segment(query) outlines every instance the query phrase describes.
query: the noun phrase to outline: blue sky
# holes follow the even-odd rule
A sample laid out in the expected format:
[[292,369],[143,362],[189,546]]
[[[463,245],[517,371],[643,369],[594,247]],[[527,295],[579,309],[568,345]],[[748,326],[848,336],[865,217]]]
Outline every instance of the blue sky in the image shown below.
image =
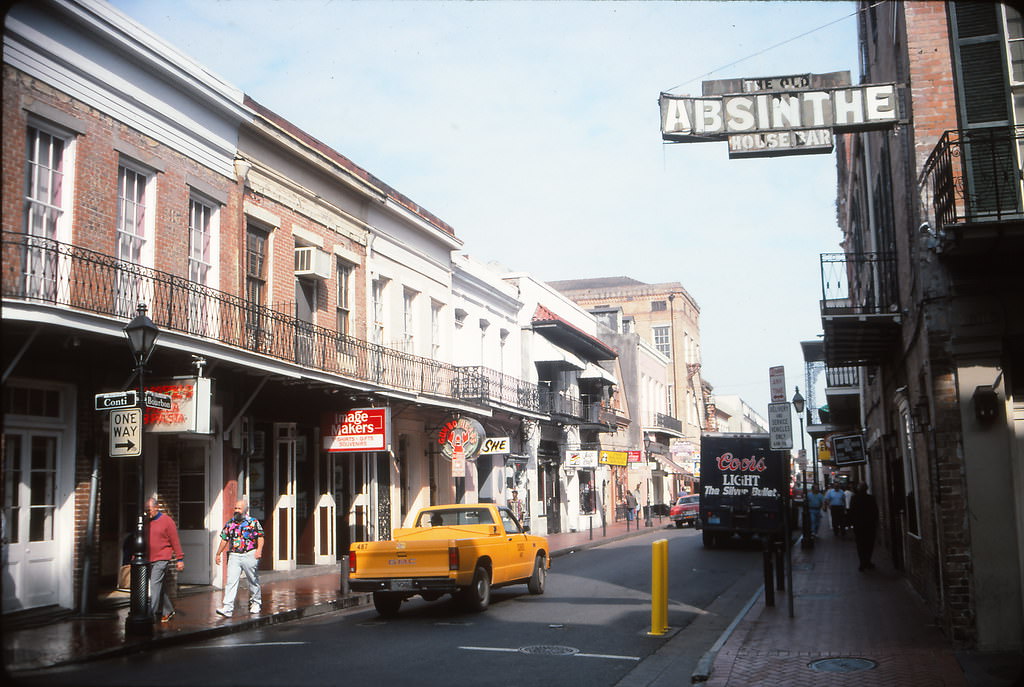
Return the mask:
[[658,93],[699,94],[702,80],[849,70],[858,82],[855,7],[851,2],[352,2],[332,0],[115,0],[111,3],[208,69],[356,162],[453,226],[469,254],[550,280],[623,275],[651,283],[678,281],[695,297],[701,309],[704,374],[720,394],[739,394],[764,415],[768,401],[768,367],[785,364],[788,389],[804,384],[800,342],[821,332],[819,253],[840,252],[835,213],[835,155],[729,161],[725,143],[662,144],[659,127]]

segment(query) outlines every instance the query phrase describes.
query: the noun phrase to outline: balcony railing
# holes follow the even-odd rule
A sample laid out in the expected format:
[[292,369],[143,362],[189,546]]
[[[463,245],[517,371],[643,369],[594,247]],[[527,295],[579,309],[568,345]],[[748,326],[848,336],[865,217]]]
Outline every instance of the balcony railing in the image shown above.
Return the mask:
[[963,223],[994,222],[1023,219],[1021,163],[1019,153],[1024,141],[1024,126],[945,131],[939,140],[923,167],[918,181],[923,217],[937,232],[951,225]]
[[560,416],[576,420],[584,420],[583,404],[580,398],[566,395],[560,392],[541,389],[539,392],[540,404],[540,410],[551,415]]
[[234,295],[204,287],[179,276],[116,260],[108,255],[64,243],[5,231],[2,243],[2,298],[77,310],[126,319],[133,318],[137,304],[148,304],[149,316],[159,327],[322,371],[384,387],[467,401],[499,400],[517,408],[537,410],[536,386],[484,368],[459,368],[443,362],[408,354],[320,327],[274,309],[254,305]]
[[682,432],[682,421],[671,416],[660,413],[656,413],[654,419],[654,426],[680,433]]
[[540,412],[540,399],[537,385],[510,376],[489,368],[480,366],[466,366],[456,368],[458,373],[456,394],[461,400],[474,401],[484,404],[498,403],[520,409]]
[[855,387],[859,387],[859,367],[853,366],[828,366],[825,371],[826,373],[826,382],[828,387],[834,388]]
[[895,256],[890,253],[832,253],[821,254],[822,298],[821,310],[823,315],[862,315],[899,313],[899,301]]

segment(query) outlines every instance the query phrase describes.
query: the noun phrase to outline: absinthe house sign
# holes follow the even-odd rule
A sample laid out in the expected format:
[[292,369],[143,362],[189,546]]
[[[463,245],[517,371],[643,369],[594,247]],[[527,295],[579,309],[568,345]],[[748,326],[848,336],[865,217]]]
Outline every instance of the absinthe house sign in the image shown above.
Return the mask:
[[848,71],[822,75],[813,74],[704,82],[702,97],[678,96],[662,92],[660,99],[662,140],[674,142],[728,141],[730,157],[759,157],[832,152],[833,133],[885,127],[901,121],[899,86],[893,83],[850,86]]

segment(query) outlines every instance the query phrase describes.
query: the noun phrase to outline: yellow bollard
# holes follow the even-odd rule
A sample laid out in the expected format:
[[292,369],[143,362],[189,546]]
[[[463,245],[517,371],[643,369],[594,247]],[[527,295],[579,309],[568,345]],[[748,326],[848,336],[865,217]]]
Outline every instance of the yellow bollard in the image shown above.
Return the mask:
[[668,607],[668,539],[661,539],[652,543],[651,602],[651,631],[647,634],[656,636],[665,634],[669,628],[667,623]]

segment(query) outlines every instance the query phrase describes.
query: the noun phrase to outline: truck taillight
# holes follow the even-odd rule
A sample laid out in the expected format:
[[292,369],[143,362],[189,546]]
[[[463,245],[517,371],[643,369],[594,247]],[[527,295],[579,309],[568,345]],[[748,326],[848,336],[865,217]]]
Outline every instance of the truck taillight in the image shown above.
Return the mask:
[[352,574],[356,573],[356,554],[354,551],[350,551],[349,556],[349,573]]
[[449,570],[454,571],[459,570],[459,549],[454,546],[450,546],[448,549]]

